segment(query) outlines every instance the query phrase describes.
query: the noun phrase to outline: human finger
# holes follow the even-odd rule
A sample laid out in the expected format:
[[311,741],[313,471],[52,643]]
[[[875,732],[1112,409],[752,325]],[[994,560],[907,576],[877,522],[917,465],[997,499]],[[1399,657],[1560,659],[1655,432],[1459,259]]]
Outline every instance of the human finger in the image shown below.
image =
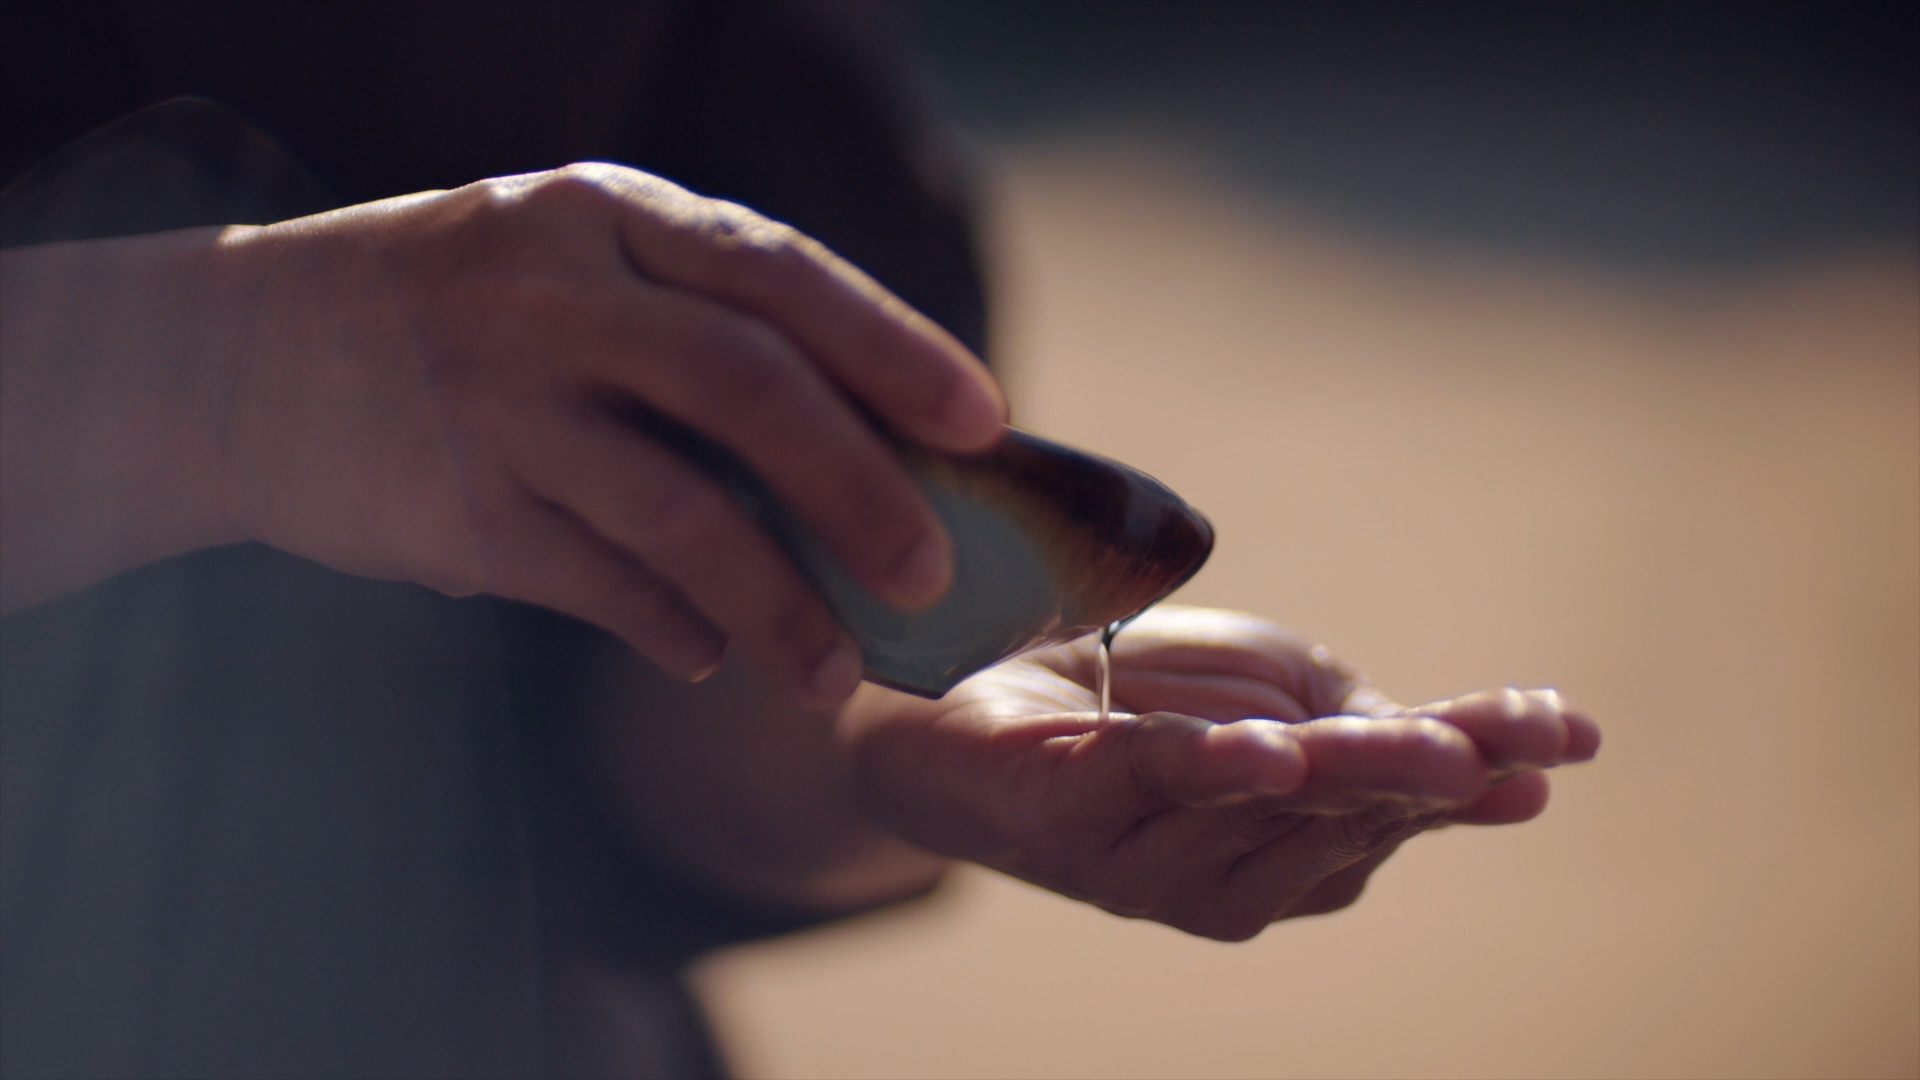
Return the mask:
[[1562,757],[1562,763],[1573,763],[1591,760],[1596,756],[1601,743],[1601,733],[1596,723],[1582,711],[1563,711],[1562,717],[1568,728],[1567,744]]
[[1304,755],[1284,724],[1258,720],[1218,725],[1199,718],[1165,712],[1137,716],[1089,737],[1107,740],[1118,787],[1179,805],[1204,806],[1231,799],[1288,793],[1297,787],[1307,770]]
[[[1164,604],[1146,613],[1113,642],[1117,672],[1146,671],[1181,674],[1234,676],[1268,683],[1296,705],[1284,711],[1303,713],[1305,718],[1361,712],[1347,705],[1354,688],[1364,684],[1359,675],[1327,649],[1256,616],[1236,611]],[[1283,718],[1278,712],[1257,714]]]
[[1421,716],[1373,717],[1341,716],[1320,719],[1286,728],[1307,755],[1307,777],[1293,792],[1267,800],[1274,810],[1338,814],[1387,798],[1410,804],[1440,806],[1463,802],[1476,796],[1488,779],[1487,765],[1468,735],[1441,720]]
[[1465,734],[1440,721],[1418,717],[1375,718],[1339,717],[1280,727],[1306,754],[1306,776],[1292,792],[1225,800],[1209,815],[1162,819],[1134,832],[1133,844],[1170,858],[1181,853],[1228,867],[1227,884],[1235,899],[1217,914],[1250,935],[1255,929],[1244,920],[1277,917],[1321,881],[1386,844],[1444,819],[1450,809],[1471,801],[1483,788],[1488,771]]
[[1267,680],[1238,675],[1143,670],[1117,663],[1111,677],[1113,701],[1134,713],[1169,711],[1202,718],[1222,725],[1250,718],[1260,718],[1295,723],[1310,719],[1303,707],[1282,689]]
[[1479,692],[1448,700],[1415,707],[1412,713],[1445,721],[1471,737],[1491,766],[1498,770],[1552,766],[1563,761],[1570,739],[1560,696],[1553,690],[1524,691],[1513,687]]
[[699,613],[678,590],[564,509],[529,496],[528,505],[515,515],[495,543],[494,560],[499,567],[492,591],[506,598],[536,604],[588,621],[612,632],[667,673],[687,681],[702,680],[719,666],[726,650],[727,636]]
[[912,610],[935,602],[951,583],[952,544],[941,522],[895,452],[779,331],[701,295],[637,284],[611,305],[584,361],[590,377],[731,452],[771,488],[785,506],[813,527],[853,575],[894,606]]
[[984,366],[952,336],[815,240],[736,204],[700,198],[656,177],[610,166],[589,167],[609,187],[625,195],[628,210],[619,217],[622,245],[634,268],[652,280],[686,288],[752,312],[785,332],[840,386],[904,436],[941,450],[982,450],[997,439],[1007,414],[1004,399]]
[[1503,783],[1493,786],[1463,806],[1448,813],[1447,820],[1452,823],[1475,825],[1497,825],[1521,823],[1532,819],[1545,810],[1550,794],[1550,780],[1546,773],[1537,770],[1523,772]]
[[807,702],[825,706],[839,703],[858,685],[862,666],[858,648],[838,625],[826,605],[736,499],[709,476],[671,452],[606,420],[587,420],[555,431],[522,464],[522,479],[537,496],[568,508],[596,531],[671,582],[708,619],[736,640],[766,669]]

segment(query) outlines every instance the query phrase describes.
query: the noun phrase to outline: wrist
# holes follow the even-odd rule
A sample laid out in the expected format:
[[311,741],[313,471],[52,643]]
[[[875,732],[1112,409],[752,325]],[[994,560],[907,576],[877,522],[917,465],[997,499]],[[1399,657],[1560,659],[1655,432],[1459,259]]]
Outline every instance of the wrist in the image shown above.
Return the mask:
[[231,330],[218,283],[218,229],[198,229],[128,238],[42,245],[4,252],[4,311],[0,313],[0,356],[4,365],[4,390],[0,395],[0,610],[16,610],[156,559],[245,538],[227,521],[220,494],[221,455],[216,419],[225,363],[220,346]]

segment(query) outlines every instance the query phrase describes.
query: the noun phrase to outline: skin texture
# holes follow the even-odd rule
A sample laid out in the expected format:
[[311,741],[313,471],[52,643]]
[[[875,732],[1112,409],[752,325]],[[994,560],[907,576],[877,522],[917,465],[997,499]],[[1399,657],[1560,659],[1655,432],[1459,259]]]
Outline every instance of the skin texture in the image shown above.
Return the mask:
[[1253,615],[1168,606],[1150,612],[1115,639],[1114,704],[1121,712],[1098,722],[1092,638],[1021,657],[972,678],[935,703],[867,684],[839,710],[802,710],[738,657],[700,687],[675,683],[636,659],[612,665],[587,725],[587,754],[635,840],[724,891],[833,915],[912,894],[936,883],[947,858],[972,860],[1124,916],[1152,919],[1204,937],[1243,941],[1276,920],[1332,911],[1356,900],[1370,875],[1404,842],[1424,830],[1452,824],[1517,824],[1543,811],[1548,795],[1545,769],[1593,757],[1599,730],[1552,691],[1491,690],[1407,710],[1390,702],[1322,649]]
[[1547,804],[1546,768],[1589,759],[1598,749],[1598,728],[1551,691],[1491,690],[1408,709],[1391,703],[1325,651],[1254,616],[1193,607],[1151,611],[1114,641],[1114,716],[1098,721],[1093,638],[1038,652],[977,676],[937,703],[868,688],[843,713],[839,735],[873,818],[924,849],[977,862],[1124,916],[1151,919],[1204,937],[1233,941],[1248,939],[1276,920],[1337,910],[1356,900],[1370,875],[1402,843],[1424,830],[1448,824],[1512,824],[1533,818]]
[[627,168],[587,165],[378,202],[271,226],[201,230],[8,250],[0,322],[0,598],[11,612],[154,559],[220,543],[256,539],[351,574],[526,601],[597,624],[625,642],[591,699],[583,753],[637,841],[739,895],[828,912],[849,911],[929,887],[950,858],[970,859],[1100,907],[1226,941],[1248,938],[1274,920],[1344,907],[1399,844],[1427,827],[1524,822],[1546,805],[1545,769],[1594,755],[1598,729],[1549,691],[1494,690],[1410,709],[1391,703],[1321,649],[1249,615],[1170,607],[1137,621],[1115,642],[1114,716],[1097,719],[1092,640],[1043,650],[979,675],[935,703],[859,683],[859,655],[821,601],[726,490],[627,422],[636,408],[663,414],[732,449],[820,532],[860,580],[905,611],[935,601],[951,580],[950,540],[862,409],[900,437],[948,451],[982,450],[1003,431],[1004,401],[975,357],[858,271],[790,228]]
[[935,602],[951,579],[951,545],[931,510],[857,404],[898,435],[943,450],[980,450],[999,436],[1005,403],[982,365],[949,336],[817,243],[778,223],[622,166],[583,165],[373,203],[281,224],[33,247],[6,252],[2,501],[5,610],[14,610],[155,558],[229,540],[256,539],[352,574],[417,582],[457,596],[485,592],[548,606],[605,627],[681,679],[710,674],[731,638],[801,700],[830,706],[858,685],[859,655],[819,599],[721,486],[622,421],[635,407],[665,415],[732,449],[822,534],[858,578],[905,611]]

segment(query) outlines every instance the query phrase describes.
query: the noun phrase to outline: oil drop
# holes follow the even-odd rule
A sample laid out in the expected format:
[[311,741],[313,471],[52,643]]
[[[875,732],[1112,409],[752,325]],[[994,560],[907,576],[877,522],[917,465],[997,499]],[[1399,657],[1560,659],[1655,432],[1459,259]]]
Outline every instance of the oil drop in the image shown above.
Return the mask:
[[1108,625],[1101,631],[1097,651],[1097,663],[1099,706],[1099,723],[1104,726],[1109,718],[1110,710],[1112,666],[1111,651],[1111,642],[1125,623],[1118,621]]

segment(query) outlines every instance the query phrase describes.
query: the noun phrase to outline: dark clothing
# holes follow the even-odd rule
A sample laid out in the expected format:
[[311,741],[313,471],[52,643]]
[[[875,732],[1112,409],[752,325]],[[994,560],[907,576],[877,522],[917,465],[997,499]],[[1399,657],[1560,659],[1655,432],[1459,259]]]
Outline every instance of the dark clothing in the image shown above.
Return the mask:
[[424,588],[351,578],[254,544],[164,561],[0,622],[4,926],[4,1052],[8,1075],[373,1076],[696,1075],[718,1069],[678,970],[702,949],[804,926],[807,920],[710,896],[628,848],[610,826],[568,750],[574,692],[617,644],[605,634],[563,617],[483,598],[454,601]]
[[159,101],[186,95],[209,98],[251,122],[326,183],[342,205],[596,159],[631,164],[796,225],[867,271],[978,351],[984,344],[984,306],[960,171],[945,144],[923,126],[891,52],[886,21],[867,5],[713,0],[685,4],[539,3],[198,2],[160,3],[9,3],[0,10],[0,184],[85,132]]
[[[722,1068],[679,973],[703,949],[806,926],[807,918],[714,896],[634,847],[605,814],[571,751],[576,692],[621,645],[590,626],[520,605],[348,577],[253,544],[169,559],[0,621],[0,1074],[32,1075],[355,1076],[714,1075]],[[952,165],[912,122],[865,10],[773,3],[672,5],[14,4],[1,7],[0,173],[9,182],[88,130],[171,96],[198,94],[252,121],[344,204],[590,159],[623,161],[752,206],[821,238],[978,348],[985,321],[972,244]]]

